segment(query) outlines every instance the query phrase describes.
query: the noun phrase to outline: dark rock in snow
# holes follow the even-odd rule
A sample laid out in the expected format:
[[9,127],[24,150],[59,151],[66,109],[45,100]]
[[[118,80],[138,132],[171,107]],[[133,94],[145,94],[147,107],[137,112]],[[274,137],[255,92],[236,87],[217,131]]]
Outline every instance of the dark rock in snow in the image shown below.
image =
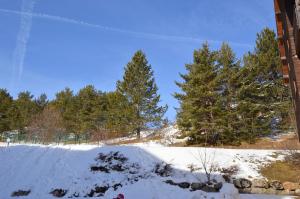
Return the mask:
[[120,183],[116,183],[118,184],[115,184],[112,186],[115,192],[118,188],[124,186]]
[[62,197],[66,195],[67,191],[68,190],[60,189],[55,189],[49,193],[51,194],[55,197]]
[[171,164],[163,163],[157,163],[155,167],[154,172],[158,175],[162,177],[166,177],[170,176],[173,170],[171,166]]
[[219,191],[222,187],[223,186],[222,182],[209,182],[205,184],[201,189],[202,191],[209,192],[219,192]]
[[171,180],[166,180],[165,183],[172,185],[179,185]]
[[191,183],[191,189],[192,191],[201,190],[205,185],[205,183]]
[[233,184],[234,184],[236,188],[240,189],[249,188],[252,186],[252,182],[250,180],[243,178],[239,178],[241,179],[235,179],[233,180]]
[[26,196],[30,194],[31,190],[17,190],[19,191],[15,191],[10,195],[13,197]]
[[111,168],[110,166],[111,170],[121,172],[125,170],[122,166],[121,164],[114,164],[116,165],[112,165]]
[[94,191],[96,192],[94,193],[105,193],[109,188],[109,186],[101,186],[103,187],[96,186]]
[[95,171],[98,171],[108,173],[109,173],[109,169],[103,166],[92,166],[90,167],[91,171],[97,172]]
[[190,187],[190,183],[186,182],[182,182],[177,184],[180,188],[186,189]]

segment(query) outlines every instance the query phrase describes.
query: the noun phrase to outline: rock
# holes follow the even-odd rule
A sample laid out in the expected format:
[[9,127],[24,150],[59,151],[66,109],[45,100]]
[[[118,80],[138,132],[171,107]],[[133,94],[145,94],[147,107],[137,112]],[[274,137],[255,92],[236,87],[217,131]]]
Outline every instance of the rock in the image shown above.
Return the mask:
[[275,189],[276,190],[283,190],[284,189],[283,185],[280,181],[274,180],[275,181],[271,181],[270,184],[271,188]]
[[157,163],[155,166],[154,172],[158,175],[162,177],[167,177],[171,175],[173,170],[171,166],[171,164],[163,163]]
[[116,183],[118,184],[115,184],[112,186],[115,192],[119,187],[122,187],[122,184],[120,183]]
[[15,191],[10,195],[13,197],[26,196],[30,194],[31,190],[25,190],[27,191],[23,190],[17,190],[19,191]]
[[200,190],[206,185],[203,183],[191,183],[191,190],[193,191]]
[[177,184],[180,188],[186,189],[190,187],[190,183],[186,182],[182,182]]
[[91,193],[88,193],[85,197],[89,196],[87,197],[93,197],[95,192],[93,189],[89,192]]
[[112,165],[110,168],[114,171],[121,172],[125,170],[122,166],[121,164],[114,164],[116,165]]
[[202,191],[209,192],[219,192],[219,191],[222,187],[223,186],[222,182],[209,182],[211,183],[206,183],[201,189]]
[[110,188],[107,186],[101,186],[103,187],[96,186],[94,191],[96,192],[94,193],[104,193]]
[[295,194],[300,196],[300,189],[296,189],[295,192]]
[[289,182],[285,182],[281,185],[283,185],[283,187],[285,190],[294,191],[297,189],[300,189],[300,185],[297,183]]
[[179,185],[171,180],[166,180],[165,183],[172,185]]
[[55,197],[62,197],[66,195],[67,191],[68,190],[58,189],[55,189],[49,193],[51,194]]
[[90,167],[91,171],[98,171],[102,172],[109,173],[109,169],[103,166],[92,166]]
[[241,179],[235,179],[233,180],[233,184],[234,184],[236,188],[240,189],[251,188],[252,184],[250,180],[243,178],[239,178]]
[[270,186],[267,180],[263,179],[254,179],[252,182],[252,187],[259,188],[263,188],[268,189]]

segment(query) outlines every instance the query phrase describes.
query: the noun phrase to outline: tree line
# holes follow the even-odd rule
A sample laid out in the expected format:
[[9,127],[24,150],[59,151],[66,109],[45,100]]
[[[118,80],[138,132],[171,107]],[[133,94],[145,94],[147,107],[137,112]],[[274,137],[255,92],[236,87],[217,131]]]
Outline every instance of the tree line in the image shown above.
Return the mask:
[[125,68],[123,79],[117,82],[115,91],[109,92],[103,92],[96,89],[93,85],[89,85],[81,89],[76,93],[67,88],[57,93],[53,100],[48,100],[45,93],[36,98],[28,91],[20,92],[16,100],[4,89],[0,89],[0,132],[14,130],[18,130],[30,140],[37,139],[45,142],[49,142],[55,140],[61,140],[65,135],[70,133],[74,134],[77,141],[81,135],[92,137],[96,140],[104,139],[104,136],[121,136],[133,132],[140,138],[140,132],[151,127],[160,127],[164,120],[164,114],[168,107],[160,105],[160,97],[151,66],[148,62],[144,53],[139,50],[134,55]]
[[[173,95],[179,100],[180,106],[177,110],[177,117],[176,122],[183,135],[189,137],[188,144],[199,144],[203,143],[216,144],[239,144],[243,141],[253,142],[259,137],[277,131],[284,131],[291,127],[292,120],[290,115],[291,103],[288,87],[284,86],[281,70],[280,58],[275,33],[267,28],[257,35],[255,51],[246,53],[242,59],[238,59],[230,46],[224,42],[219,50],[210,49],[208,43],[204,43],[200,49],[194,51],[192,63],[185,65],[186,73],[180,75],[182,81],[176,83],[182,91]],[[130,62],[125,66],[123,78],[116,83],[116,90],[111,92],[103,92],[96,89],[92,84],[81,89],[76,93],[67,88],[57,93],[53,100],[48,100],[45,93],[36,98],[28,91],[19,93],[17,99],[13,99],[6,89],[0,89],[0,132],[17,130],[30,139],[37,138],[44,141],[60,140],[65,134],[73,133],[77,139],[83,135],[91,137],[95,140],[100,140],[108,136],[123,136],[134,131],[139,139],[141,130],[161,126],[165,122],[164,115],[167,109],[166,105],[160,105],[160,97],[151,66],[148,62],[144,53],[139,50],[133,56]]]

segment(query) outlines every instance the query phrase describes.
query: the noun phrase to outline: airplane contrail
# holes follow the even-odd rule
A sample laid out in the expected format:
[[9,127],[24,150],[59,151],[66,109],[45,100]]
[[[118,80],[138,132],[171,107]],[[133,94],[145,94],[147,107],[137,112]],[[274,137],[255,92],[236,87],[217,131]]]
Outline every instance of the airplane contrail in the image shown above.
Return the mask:
[[[194,37],[177,36],[173,35],[166,35],[153,33],[141,32],[134,31],[123,29],[116,28],[112,27],[89,23],[84,21],[68,18],[59,16],[55,16],[41,13],[36,13],[24,11],[17,11],[13,10],[3,9],[0,8],[0,12],[2,12],[32,17],[47,19],[62,22],[78,25],[86,26],[87,27],[96,28],[108,31],[116,32],[133,35],[135,36],[148,38],[152,39],[163,40],[175,41],[190,42],[194,42],[201,43],[206,42],[210,43],[219,44],[223,43],[223,41],[215,40],[206,40]],[[246,47],[248,48],[253,46],[251,45],[246,43],[242,43],[230,41],[229,42],[230,45],[242,47]]]
[[29,13],[26,15],[21,15],[21,18],[19,31],[17,37],[16,45],[13,53],[12,68],[13,72],[12,85],[14,88],[16,81],[20,81],[23,71],[24,63],[27,47],[27,43],[29,39],[32,23],[32,15],[28,14],[33,11],[35,0],[24,0],[22,1],[21,14],[22,12]]

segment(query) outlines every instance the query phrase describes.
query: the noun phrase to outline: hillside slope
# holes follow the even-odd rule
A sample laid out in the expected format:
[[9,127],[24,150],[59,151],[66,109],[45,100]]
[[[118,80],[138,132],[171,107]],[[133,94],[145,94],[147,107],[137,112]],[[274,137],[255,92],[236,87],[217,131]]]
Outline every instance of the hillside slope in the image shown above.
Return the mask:
[[[289,198],[283,197],[251,195],[243,195],[239,196],[236,189],[230,184],[226,183],[217,171],[213,178],[224,183],[220,193],[208,193],[201,191],[192,191],[165,183],[166,180],[171,180],[175,182],[196,182],[207,180],[201,168],[198,172],[191,173],[188,168],[192,164],[201,167],[199,159],[200,155],[205,153],[210,155],[214,154],[214,162],[221,168],[227,168],[235,164],[239,169],[236,175],[238,177],[259,177],[258,169],[259,165],[282,158],[281,155],[274,157],[274,151],[268,150],[211,149],[195,148],[166,147],[159,145],[150,143],[120,146],[69,145],[60,146],[52,145],[47,146],[39,145],[15,145],[8,147],[0,146],[0,199],[9,199],[14,191],[21,190],[30,190],[30,194],[23,198],[41,199],[54,198],[50,192],[56,189],[66,190],[65,198],[86,198],[83,196],[95,196],[102,195],[102,198],[112,199],[119,193],[123,193],[126,198],[133,199],[137,198],[152,199],[158,199],[207,198]],[[172,168],[167,175],[157,172],[158,167],[170,164]]]

